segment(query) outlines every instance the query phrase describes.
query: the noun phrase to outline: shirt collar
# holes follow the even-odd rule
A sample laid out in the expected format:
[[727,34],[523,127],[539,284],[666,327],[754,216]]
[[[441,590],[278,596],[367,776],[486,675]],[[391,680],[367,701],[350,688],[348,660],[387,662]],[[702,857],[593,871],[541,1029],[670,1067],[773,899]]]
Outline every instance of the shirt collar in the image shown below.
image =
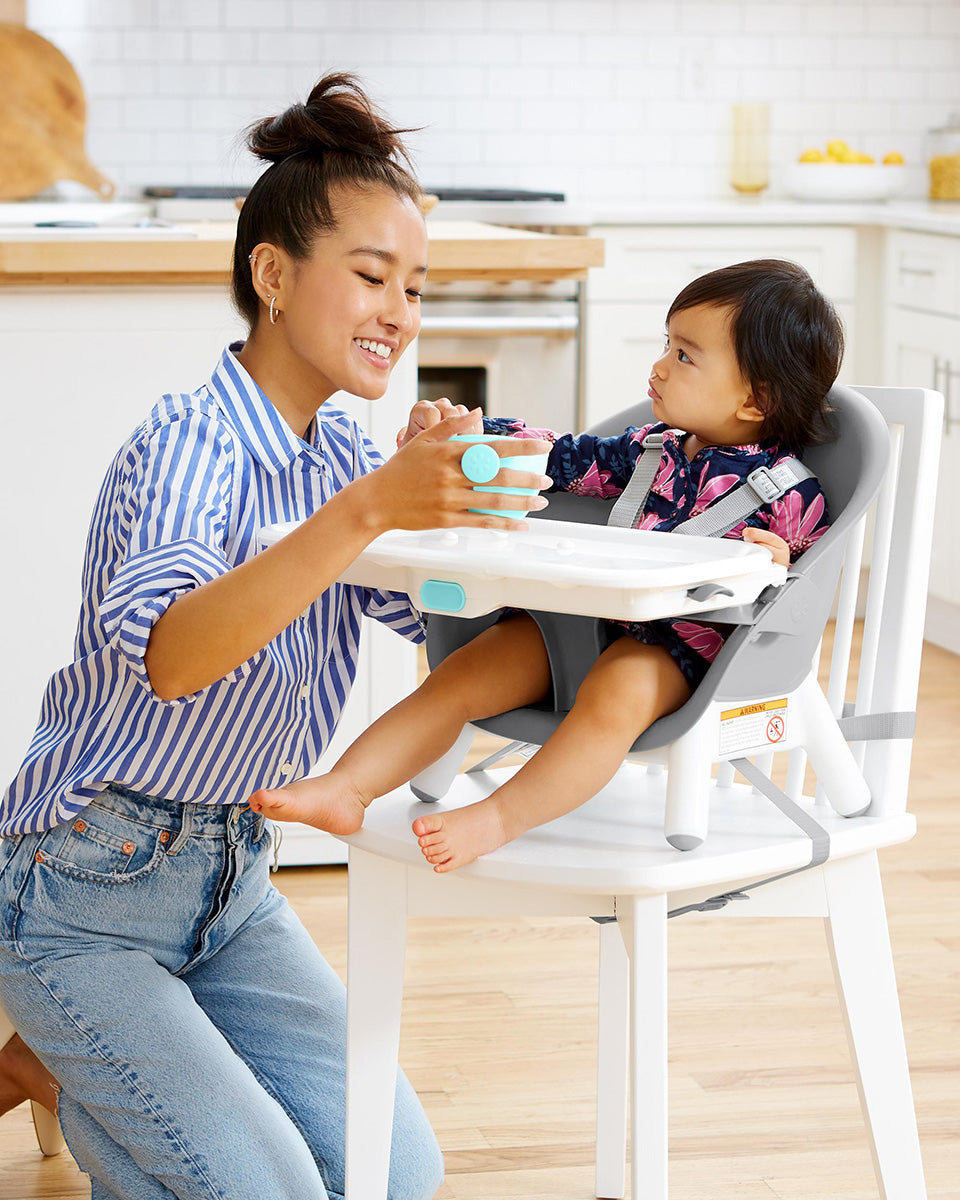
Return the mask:
[[[316,452],[317,447],[301,440],[285,422],[276,408],[235,356],[244,343],[237,342],[224,349],[219,363],[208,384],[208,390],[255,459],[272,474],[278,474],[289,467],[305,449]],[[319,442],[319,421],[314,421],[313,442]]]

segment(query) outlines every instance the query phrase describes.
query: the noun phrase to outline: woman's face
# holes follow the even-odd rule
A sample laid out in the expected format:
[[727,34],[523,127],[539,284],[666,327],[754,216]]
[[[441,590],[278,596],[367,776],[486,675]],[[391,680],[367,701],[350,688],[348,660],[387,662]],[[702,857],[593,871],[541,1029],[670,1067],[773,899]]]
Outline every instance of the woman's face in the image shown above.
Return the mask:
[[317,383],[329,395],[339,389],[371,401],[383,395],[394,363],[420,331],[420,294],[426,273],[427,239],[423,216],[413,201],[385,190],[343,189],[332,197],[336,229],[317,238],[310,259],[290,263],[284,274],[278,304],[282,312],[277,321],[290,351],[318,376]]

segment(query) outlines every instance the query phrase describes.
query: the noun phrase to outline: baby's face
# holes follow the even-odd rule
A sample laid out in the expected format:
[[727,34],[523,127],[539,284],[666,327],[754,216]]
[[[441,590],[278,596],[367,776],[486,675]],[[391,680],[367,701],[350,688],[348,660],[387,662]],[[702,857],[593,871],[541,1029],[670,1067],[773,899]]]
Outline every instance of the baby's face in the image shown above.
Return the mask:
[[655,417],[671,426],[694,434],[704,444],[739,445],[755,440],[763,418],[754,398],[749,383],[744,379],[735,355],[730,322],[730,308],[702,304],[674,314],[669,323],[664,352],[652,367],[649,392]]

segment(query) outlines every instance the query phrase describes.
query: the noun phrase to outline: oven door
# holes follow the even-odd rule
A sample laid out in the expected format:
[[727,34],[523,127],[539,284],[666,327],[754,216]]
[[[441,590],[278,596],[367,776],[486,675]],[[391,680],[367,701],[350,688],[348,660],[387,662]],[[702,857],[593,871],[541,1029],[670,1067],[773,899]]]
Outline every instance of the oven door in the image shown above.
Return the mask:
[[484,284],[469,283],[431,286],[429,297],[424,299],[418,357],[419,363],[418,398],[432,400],[444,395],[454,402],[482,408],[487,416],[520,417],[529,425],[564,432],[578,427],[580,384],[580,299],[577,284]]

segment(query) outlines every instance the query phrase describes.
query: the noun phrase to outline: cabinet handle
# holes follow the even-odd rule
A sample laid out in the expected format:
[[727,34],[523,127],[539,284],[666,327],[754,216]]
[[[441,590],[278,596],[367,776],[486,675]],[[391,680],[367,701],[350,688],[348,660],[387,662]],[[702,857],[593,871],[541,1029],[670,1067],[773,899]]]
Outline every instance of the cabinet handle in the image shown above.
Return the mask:
[[901,276],[914,276],[926,278],[935,278],[937,273],[935,268],[928,268],[914,267],[903,264],[899,266],[899,272]]
[[960,368],[953,368],[948,360],[943,365],[944,385],[944,430],[948,435],[953,425],[960,425],[960,417],[952,415],[952,384],[954,379],[960,380]]

